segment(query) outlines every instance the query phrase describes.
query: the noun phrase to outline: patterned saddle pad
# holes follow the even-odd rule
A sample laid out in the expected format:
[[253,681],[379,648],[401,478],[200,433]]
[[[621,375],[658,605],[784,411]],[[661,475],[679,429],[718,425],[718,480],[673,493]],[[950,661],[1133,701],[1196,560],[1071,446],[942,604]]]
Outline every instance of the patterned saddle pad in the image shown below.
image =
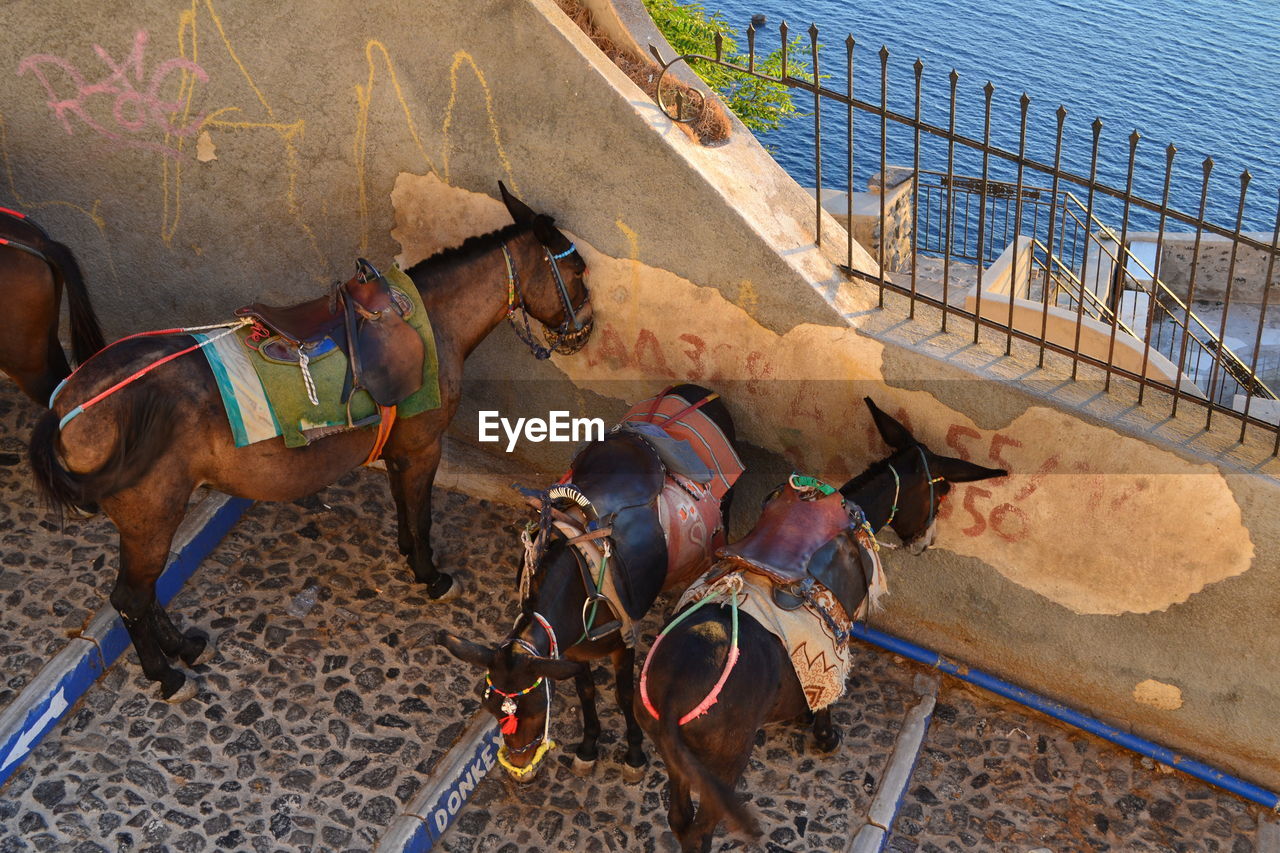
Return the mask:
[[[286,447],[304,446],[314,439],[352,428],[371,426],[380,422],[379,408],[364,390],[353,393],[346,405],[340,400],[347,374],[346,355],[328,339],[306,350],[309,361],[307,366],[319,403],[312,405],[297,354],[281,346],[277,337],[263,334],[261,326],[250,326],[231,335],[213,339],[213,335],[193,334],[198,342],[212,341],[202,349],[214,373],[237,448],[283,435]],[[422,386],[397,407],[397,417],[407,417],[440,407],[438,364],[433,331],[418,290],[402,271],[393,267],[384,273],[396,299],[412,305],[404,320],[417,331],[425,346]]]

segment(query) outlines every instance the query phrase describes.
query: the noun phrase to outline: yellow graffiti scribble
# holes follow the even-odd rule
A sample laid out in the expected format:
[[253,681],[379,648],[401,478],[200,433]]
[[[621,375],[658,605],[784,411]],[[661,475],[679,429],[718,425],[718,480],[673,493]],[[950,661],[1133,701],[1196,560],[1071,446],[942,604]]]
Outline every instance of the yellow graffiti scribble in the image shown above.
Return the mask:
[[360,252],[366,252],[369,241],[369,222],[370,218],[365,167],[366,161],[369,112],[375,85],[376,67],[373,53],[375,49],[380,52],[397,101],[402,109],[409,132],[417,149],[426,163],[430,172],[437,173],[436,166],[426,151],[396,73],[389,53],[384,44],[376,40],[370,40],[365,47],[365,56],[368,68],[368,76],[365,86],[355,85],[358,108],[356,128],[353,144],[357,175],[358,202],[361,225]]
[[104,249],[112,282],[119,282],[110,243],[106,238],[106,220],[100,213],[101,199],[95,199],[91,208],[86,208],[72,202],[54,199],[39,201],[25,196],[18,190],[9,153],[7,125],[3,113],[0,113],[0,159],[3,163],[5,178],[16,207],[26,210],[37,210],[54,207],[65,207],[86,217],[94,226],[103,238],[102,244]]
[[615,222],[616,227],[623,233],[629,243],[629,251],[628,258],[632,261],[631,268],[629,293],[633,299],[640,290],[638,234],[623,221],[619,218]]
[[[273,108],[235,49],[212,0],[192,0],[191,6],[179,16],[178,40],[182,56],[195,62],[198,54],[198,14],[202,4],[217,32],[228,57],[235,66],[267,115],[268,121],[233,121],[217,117],[228,113],[241,111],[241,107],[229,106],[213,110],[201,123],[200,128],[260,129],[275,132],[283,146],[285,158],[287,186],[285,193],[285,208],[306,236],[319,264],[315,274],[322,281],[327,261],[313,230],[305,219],[297,195],[298,178],[301,172],[301,158],[296,144],[305,130],[305,120],[290,122],[279,121]],[[163,165],[162,182],[164,197],[161,237],[169,246],[181,220],[181,186],[182,164],[180,160],[170,165],[167,161]],[[192,74],[184,73],[181,99],[185,101],[185,116],[189,117],[195,82]],[[176,143],[180,152],[184,146],[184,140],[178,139]]]
[[489,127],[500,162],[514,192],[519,192],[519,188],[515,180],[512,168],[501,142],[501,136],[494,112],[491,92],[484,76],[473,58],[466,51],[458,50],[454,55],[450,70],[450,96],[442,129],[442,158],[444,166],[444,173],[442,178],[446,184],[450,182],[450,167],[448,155],[450,150],[449,137],[458,91],[458,68],[464,61],[469,64],[483,92]]
[[758,301],[758,296],[750,280],[744,279],[739,283],[737,304],[741,307],[749,312],[755,312]]

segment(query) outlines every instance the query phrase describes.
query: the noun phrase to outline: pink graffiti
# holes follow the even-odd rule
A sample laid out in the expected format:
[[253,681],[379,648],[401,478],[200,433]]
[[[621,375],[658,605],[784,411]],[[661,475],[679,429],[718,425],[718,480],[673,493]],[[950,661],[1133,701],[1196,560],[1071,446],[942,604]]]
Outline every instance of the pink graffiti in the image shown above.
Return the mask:
[[[180,99],[164,100],[160,93],[171,74],[178,71],[190,74],[201,83],[208,81],[208,75],[198,64],[186,58],[174,57],[158,63],[147,76],[144,63],[149,36],[147,30],[139,30],[135,35],[132,51],[119,63],[99,44],[92,47],[105,67],[104,76],[91,83],[70,60],[49,54],[28,55],[17,66],[18,77],[31,72],[45,88],[49,106],[69,135],[74,134],[72,114],[102,137],[128,146],[157,151],[173,157],[180,153],[177,149],[155,140],[154,131],[186,138],[197,132],[204,117],[202,113],[183,125],[175,125],[170,118],[184,108]],[[110,119],[93,115],[105,111],[92,107],[105,99],[110,101]]]

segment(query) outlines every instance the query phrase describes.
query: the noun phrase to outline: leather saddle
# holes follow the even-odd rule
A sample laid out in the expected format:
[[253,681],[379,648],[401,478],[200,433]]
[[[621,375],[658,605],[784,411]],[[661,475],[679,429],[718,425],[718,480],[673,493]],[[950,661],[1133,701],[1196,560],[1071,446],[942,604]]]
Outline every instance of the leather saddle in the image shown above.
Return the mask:
[[572,483],[590,499],[601,520],[612,528],[615,586],[623,607],[631,618],[639,619],[647,612],[662,589],[667,561],[667,543],[659,520],[656,502],[665,482],[662,466],[654,449],[642,437],[626,432],[612,432],[604,440],[588,444],[573,461],[570,468]]
[[344,352],[348,361],[348,373],[341,400],[345,403],[356,389],[364,389],[379,406],[394,406],[409,397],[421,386],[425,347],[417,331],[404,320],[412,309],[412,302],[396,295],[380,272],[362,257],[357,262],[357,274],[346,283],[336,286],[331,294],[283,308],[256,303],[238,309],[235,315],[253,317],[280,337],[265,349],[265,354],[277,360],[299,361],[299,351],[311,359],[327,353],[334,345]]
[[717,553],[723,573],[740,568],[768,577],[773,585],[775,604],[786,610],[793,610],[811,599],[814,584],[820,584],[831,592],[844,610],[845,617],[851,619],[866,596],[873,578],[874,561],[858,541],[855,532],[860,518],[855,518],[838,492],[815,499],[805,499],[796,489],[784,486],[780,493],[767,503],[756,525],[744,538],[723,548]]

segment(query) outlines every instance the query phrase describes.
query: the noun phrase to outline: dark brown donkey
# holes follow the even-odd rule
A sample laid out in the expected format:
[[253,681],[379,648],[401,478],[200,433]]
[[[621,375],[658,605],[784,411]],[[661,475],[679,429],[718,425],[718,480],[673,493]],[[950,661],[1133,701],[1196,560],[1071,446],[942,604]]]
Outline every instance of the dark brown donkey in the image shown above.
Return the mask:
[[521,611],[513,629],[496,648],[470,643],[441,630],[437,641],[456,656],[486,670],[485,708],[503,722],[503,745],[497,758],[516,781],[531,781],[549,747],[552,680],[574,677],[583,719],[583,740],[575,749],[574,772],[588,773],[597,759],[600,729],[590,662],[610,655],[614,666],[616,695],[626,723],[625,779],[636,782],[644,773],[643,736],[632,709],[635,649],[632,622],[644,616],[662,590],[683,589],[708,566],[716,547],[721,544],[734,481],[743,468],[734,447],[734,426],[727,407],[706,388],[680,384],[659,397],[637,403],[614,431],[585,447],[573,461],[568,478],[533,501],[542,511],[537,536],[527,538],[528,555],[520,591]]
[[[808,716],[811,703],[793,665],[793,657],[778,637],[745,611],[724,604],[732,592],[701,605],[693,603],[671,622],[649,652],[636,701],[636,713],[663,758],[669,775],[669,823],[684,851],[710,851],[714,831],[723,817],[752,836],[760,834],[756,819],[733,792],[748,762],[758,728],[767,723]],[[794,583],[784,586],[766,579],[773,596],[765,598],[764,610],[817,603],[823,612],[855,617],[878,571],[871,541],[874,532],[887,525],[917,554],[932,544],[937,509],[953,483],[1003,476],[1006,472],[935,454],[867,398],[875,423],[893,453],[853,479],[824,498],[817,488],[798,498],[797,477],[774,494],[752,532],[745,539],[719,552],[720,559],[700,583],[719,576],[725,591],[734,586],[734,573],[793,568]],[[829,752],[839,743],[839,732],[832,727],[829,704],[813,716],[818,747]],[[804,555],[808,565],[776,567],[777,555]],[[847,631],[829,622],[835,642],[847,641]],[[829,697],[844,692],[842,679]],[[691,794],[698,796],[696,815]]]
[[0,206],[0,292],[4,295],[7,317],[6,330],[0,337],[0,370],[12,377],[26,395],[45,407],[55,387],[71,370],[58,338],[60,302],[64,286],[68,297],[73,356],[77,362],[83,362],[104,346],[103,336],[86,290],[80,269],[71,251],[64,245],[52,239],[32,218]]
[[[205,358],[196,353],[171,361],[119,390],[59,427],[59,421],[74,408],[145,367],[193,345],[190,335],[128,338],[104,350],[76,371],[34,430],[29,455],[39,486],[55,506],[66,507],[98,503],[121,534],[118,579],[110,598],[125,623],[147,678],[160,682],[162,697],[173,698],[186,678],[168,662],[175,654],[190,666],[207,646],[202,636],[178,633],[156,600],[154,588],[191,492],[202,484],[233,495],[258,500],[291,501],[327,485],[366,460],[375,442],[374,427],[343,432],[288,450],[280,437],[236,448],[215,378]],[[536,214],[501,188],[515,225],[475,238],[407,269],[428,311],[438,353],[441,407],[395,422],[383,451],[397,512],[399,547],[418,581],[427,584],[430,597],[439,598],[451,589],[453,578],[437,569],[430,544],[432,486],[441,454],[441,438],[459,403],[464,359],[504,319],[523,309],[547,326],[548,341],[561,353],[580,349],[591,329],[585,262],[548,216]],[[548,352],[533,342],[525,320],[524,337],[541,354]]]

